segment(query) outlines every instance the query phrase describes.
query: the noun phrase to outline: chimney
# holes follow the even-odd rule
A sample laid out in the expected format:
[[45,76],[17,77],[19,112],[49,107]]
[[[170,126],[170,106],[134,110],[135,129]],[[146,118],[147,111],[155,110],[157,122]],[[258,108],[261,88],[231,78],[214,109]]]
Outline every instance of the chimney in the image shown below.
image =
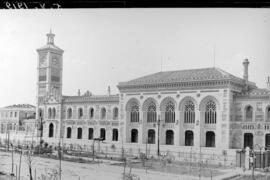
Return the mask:
[[267,79],[267,89],[270,90],[270,76],[268,76]]
[[108,86],[108,94],[110,97],[111,93],[110,86]]
[[249,63],[248,59],[245,59],[243,62],[244,72],[243,77],[246,82],[248,81],[248,67]]
[[78,96],[80,96],[81,95],[80,90],[79,88],[78,90]]

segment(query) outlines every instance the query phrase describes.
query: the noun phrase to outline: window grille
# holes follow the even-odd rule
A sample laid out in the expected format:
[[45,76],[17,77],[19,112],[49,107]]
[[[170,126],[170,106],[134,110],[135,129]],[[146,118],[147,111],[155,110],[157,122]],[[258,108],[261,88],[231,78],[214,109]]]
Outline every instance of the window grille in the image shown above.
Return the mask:
[[133,104],[131,107],[130,118],[131,116],[130,121],[133,122],[139,122],[139,106],[137,104]]
[[165,115],[165,123],[174,123],[175,121],[175,106],[173,102],[171,101],[170,101],[166,104]]
[[210,100],[211,101],[208,101],[206,105],[205,118],[205,123],[208,124],[216,124],[216,103],[214,101]]
[[184,118],[184,123],[195,123],[195,107],[193,102],[192,101],[188,101],[185,105]]
[[147,122],[149,123],[156,122],[156,106],[154,102],[151,102],[148,107],[147,112]]

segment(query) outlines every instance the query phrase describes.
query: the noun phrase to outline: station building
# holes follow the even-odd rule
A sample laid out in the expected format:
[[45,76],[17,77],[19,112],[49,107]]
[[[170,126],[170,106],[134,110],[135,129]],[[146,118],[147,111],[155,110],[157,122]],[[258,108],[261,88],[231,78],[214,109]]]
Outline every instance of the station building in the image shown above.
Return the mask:
[[237,77],[217,67],[185,70],[159,72],[118,84],[119,94],[112,95],[109,90],[107,95],[93,95],[88,91],[84,93],[78,92],[77,96],[70,96],[62,95],[62,86],[63,50],[56,46],[54,42],[54,34],[50,32],[47,36],[47,44],[37,50],[38,56],[37,91],[37,105],[36,112],[38,121],[43,124],[43,138],[46,142],[58,144],[60,138],[64,144],[80,144],[86,146],[91,146],[94,138],[102,138],[104,143],[134,148],[142,148],[148,143],[155,152],[159,145],[162,150],[173,150],[184,149],[188,147],[199,148],[207,150],[224,150],[241,149],[247,146],[252,148],[270,146],[270,80],[268,76],[266,89],[258,88],[254,82],[249,81],[248,67],[250,63],[246,58],[243,62],[243,77]]

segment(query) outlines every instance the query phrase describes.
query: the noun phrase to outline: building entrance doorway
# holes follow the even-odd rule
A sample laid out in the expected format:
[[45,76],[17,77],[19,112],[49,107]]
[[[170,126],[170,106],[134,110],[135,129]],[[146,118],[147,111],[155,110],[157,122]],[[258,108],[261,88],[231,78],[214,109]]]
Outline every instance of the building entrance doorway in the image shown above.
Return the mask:
[[248,147],[252,149],[253,147],[253,134],[251,133],[245,133],[244,136],[244,148]]

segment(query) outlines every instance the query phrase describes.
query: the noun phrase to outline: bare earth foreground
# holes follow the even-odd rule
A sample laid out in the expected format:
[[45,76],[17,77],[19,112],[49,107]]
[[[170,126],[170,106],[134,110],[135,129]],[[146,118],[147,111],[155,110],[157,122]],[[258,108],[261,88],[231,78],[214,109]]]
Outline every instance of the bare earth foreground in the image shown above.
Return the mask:
[[[101,180],[105,179],[114,180],[122,180],[123,167],[119,166],[111,165],[111,162],[103,160],[103,163],[95,164],[80,163],[72,162],[62,161],[62,180]],[[131,173],[140,176],[140,180],[153,180],[178,180],[183,179],[188,180],[199,179],[198,177],[184,175],[164,173],[148,170],[146,174],[145,169],[135,169],[133,168]],[[59,161],[57,160],[35,157],[34,156],[33,165],[33,176],[40,177],[40,175],[49,172],[53,169],[59,169]],[[4,152],[0,152],[0,170],[7,173],[11,173],[11,154]],[[28,167],[26,163],[26,159],[23,155],[22,159],[21,172],[21,180],[29,180],[28,173],[29,175]],[[212,179],[222,179],[225,177],[231,176],[237,173],[236,171],[231,169],[232,170],[226,170],[222,176],[218,176]],[[14,153],[14,174],[16,174],[16,168],[19,173],[19,155]],[[126,167],[126,172],[128,172],[130,168]],[[210,179],[205,177],[200,179]]]

